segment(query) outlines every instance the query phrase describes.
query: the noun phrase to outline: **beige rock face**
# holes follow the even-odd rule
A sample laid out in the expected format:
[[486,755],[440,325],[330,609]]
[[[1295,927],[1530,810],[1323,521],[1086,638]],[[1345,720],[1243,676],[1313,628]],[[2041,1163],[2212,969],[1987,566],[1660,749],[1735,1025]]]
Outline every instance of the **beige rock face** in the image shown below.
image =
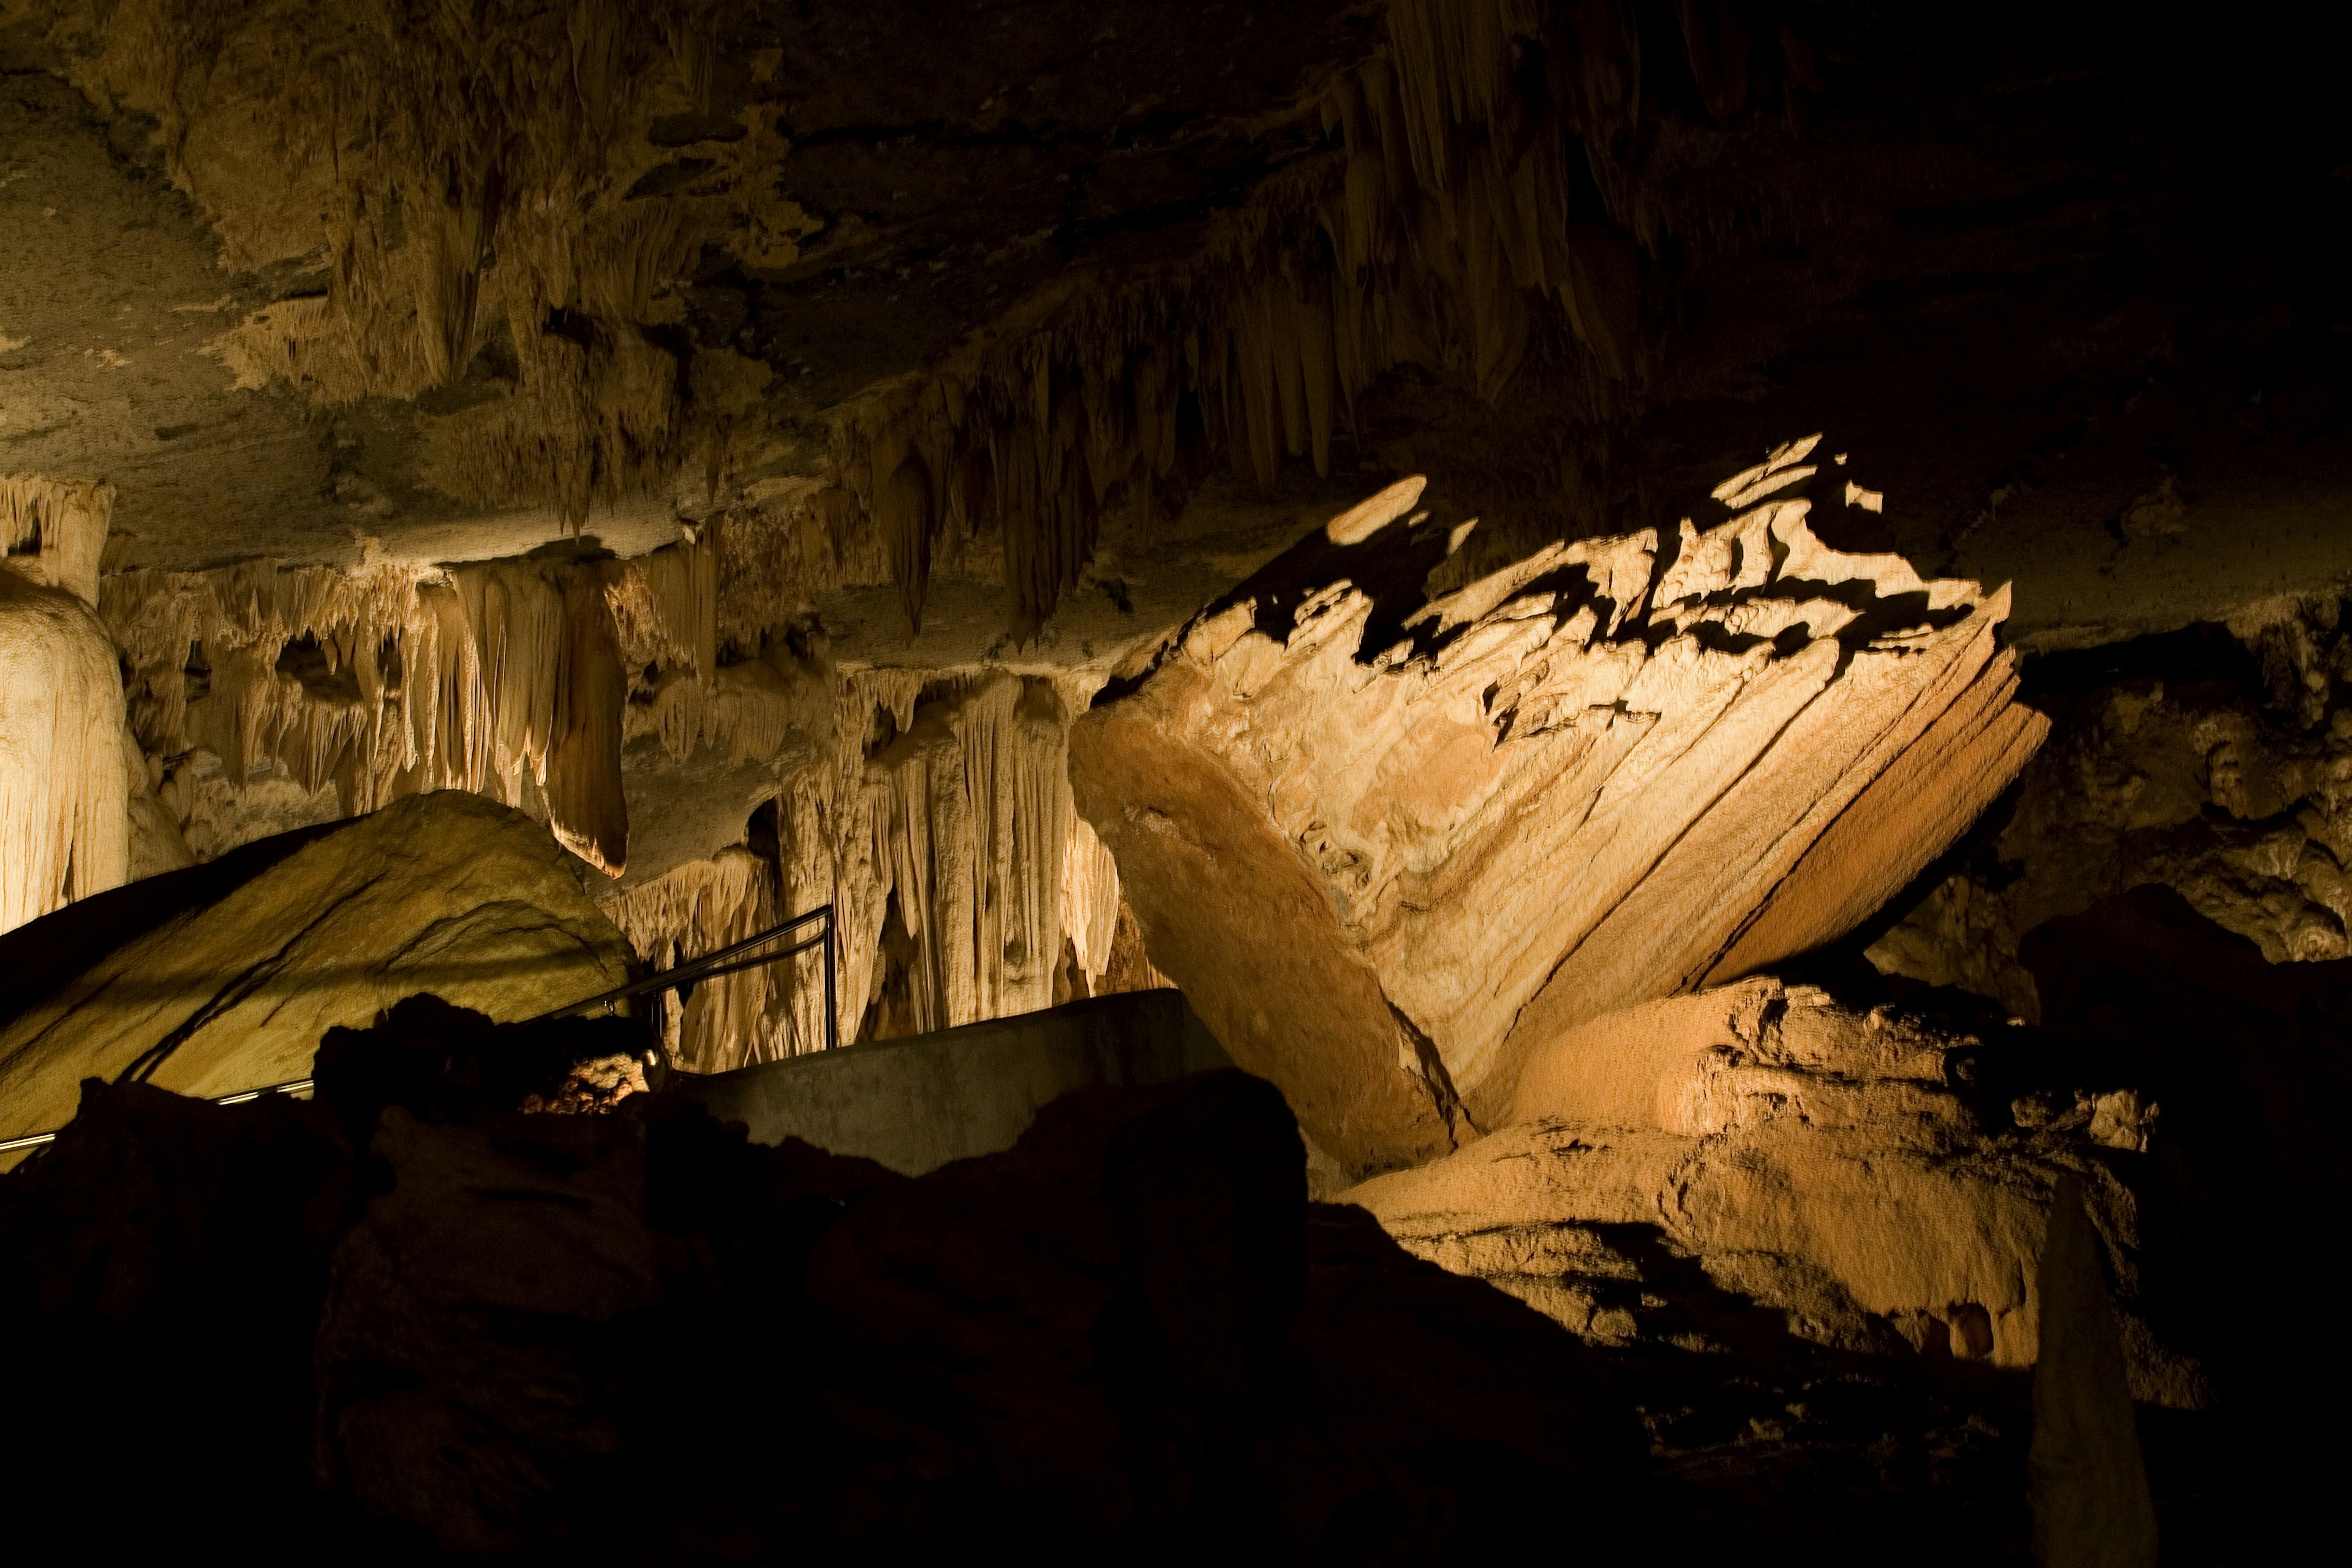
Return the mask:
[[1409,479],[1329,523],[1127,668],[1073,730],[1070,753],[1077,805],[1118,860],[1153,955],[1244,1064],[1283,1083],[1313,1138],[1359,1171],[1412,1163],[1501,1119],[1517,1058],[1608,1011],[1746,973],[1846,931],[1948,845],[2030,757],[2047,723],[2014,703],[2014,660],[1995,641],[2008,595],[1920,576],[1900,558],[1830,550],[1807,525],[1810,438],[1718,488],[1725,505],[1758,503],[1715,525],[1559,544],[1433,600],[1423,582],[1463,541],[1410,518],[1422,485]]
[[[229,858],[81,904],[0,941],[1,1009],[13,1013],[0,1027],[0,1136],[58,1126],[73,1117],[81,1078],[117,1076],[163,1043],[177,1042],[151,1080],[184,1094],[217,1095],[305,1075],[323,1031],[336,1024],[363,1026],[397,998],[425,990],[501,1020],[523,1018],[625,982],[627,945],[583,890],[543,828],[526,816],[459,792],[405,799],[292,847],[266,842]],[[42,975],[71,975],[44,994]]]
[[1594,1226],[1658,1226],[1669,1249],[1697,1258],[1717,1283],[1782,1311],[1794,1333],[1853,1349],[1886,1349],[1898,1333],[1924,1352],[2020,1367],[2035,1362],[2042,1314],[2036,1273],[2055,1183],[2074,1179],[2115,1262],[2135,1396],[2183,1405],[2204,1400],[2202,1373],[2162,1345],[2136,1310],[2139,1210],[2133,1185],[2151,1120],[2106,1103],[2026,1131],[1980,1114],[1951,1085],[1979,1042],[1884,1012],[1853,1013],[1816,990],[1759,978],[1591,1021],[1530,1056],[1508,1107],[1509,1127],[1437,1163],[1366,1182],[1342,1197],[1370,1210],[1408,1247],[1454,1271],[1484,1278],[1594,1340],[1632,1331],[1596,1309]]
[[66,903],[121,884],[129,873],[131,851],[130,791],[124,754],[122,695],[112,647],[96,616],[70,594],[0,568],[0,931],[6,931]]

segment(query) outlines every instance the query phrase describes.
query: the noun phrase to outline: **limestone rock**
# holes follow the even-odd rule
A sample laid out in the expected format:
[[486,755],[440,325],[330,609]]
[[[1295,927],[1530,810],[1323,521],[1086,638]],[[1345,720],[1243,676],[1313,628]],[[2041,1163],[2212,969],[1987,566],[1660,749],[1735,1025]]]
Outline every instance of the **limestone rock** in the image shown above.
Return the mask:
[[1591,1338],[1613,1343],[1632,1333],[1631,1320],[1607,1317],[1590,1281],[1613,1270],[1595,1227],[1656,1226],[1668,1247],[1699,1260],[1717,1283],[1785,1314],[1791,1332],[1853,1350],[1890,1350],[1899,1335],[1923,1352],[2017,1367],[2035,1362],[2040,1304],[2034,1279],[2051,1194],[2061,1179],[2080,1183],[2120,1279],[2135,1394],[2172,1405],[2204,1403],[2202,1371],[2157,1335],[2141,1313],[2142,1187],[2151,1180],[2137,1143],[2117,1150],[2084,1124],[2022,1127],[1969,1091],[2001,1046],[1877,1010],[1864,1015],[1833,1005],[1823,992],[1760,978],[1598,1019],[1555,1040],[1528,1061],[1508,1106],[1509,1126],[1444,1161],[1374,1179],[1346,1193],[1419,1255],[1492,1281]]
[[1517,1057],[1607,1011],[1745,973],[1848,931],[1950,843],[2033,752],[2046,721],[2014,703],[2014,662],[1996,641],[2008,594],[1921,577],[1898,556],[1844,554],[1816,539],[1796,490],[1812,439],[1791,444],[1720,493],[1762,502],[1715,526],[1560,543],[1433,600],[1423,583],[1466,536],[1411,516],[1423,487],[1409,479],[1330,522],[1126,668],[1072,731],[1076,804],[1118,859],[1156,965],[1176,980],[1238,1061],[1282,1084],[1313,1140],[1360,1172],[1441,1154],[1499,1111],[1495,1080]]
[[2271,963],[2338,961],[2352,953],[2352,710],[2344,682],[2352,673],[2352,630],[2341,625],[2342,605],[2332,595],[2269,603],[2230,622],[2037,659],[2032,683],[2057,725],[2051,744],[2022,772],[2013,805],[1948,878],[1877,939],[1869,953],[1882,972],[1999,997],[2013,1013],[2038,1017],[2041,1000],[2017,954],[2027,932],[2141,884],[2169,886],[2208,920],[2254,942]]
[[112,645],[91,609],[69,594],[0,569],[0,933],[74,900],[121,885],[129,872],[131,847],[130,790],[122,754],[123,698]]
[[[524,816],[457,792],[404,798],[373,815],[289,842],[266,841],[235,856],[87,901],[14,933],[0,947],[0,1129],[10,1134],[59,1126],[72,1116],[82,1078],[111,1078],[160,1055],[152,1081],[187,1094],[218,1095],[307,1075],[322,1033],[334,1025],[364,1026],[397,999],[423,990],[501,1018],[526,1017],[625,983],[629,953],[541,827]],[[116,751],[108,750],[110,776],[121,777]]]

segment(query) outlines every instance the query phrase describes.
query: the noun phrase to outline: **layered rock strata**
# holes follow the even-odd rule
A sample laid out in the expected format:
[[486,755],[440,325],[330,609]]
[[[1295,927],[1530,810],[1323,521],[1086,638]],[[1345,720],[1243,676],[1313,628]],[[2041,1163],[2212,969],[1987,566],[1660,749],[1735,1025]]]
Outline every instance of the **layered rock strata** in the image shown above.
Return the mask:
[[2014,661],[1997,638],[2009,596],[1958,581],[1924,579],[1901,558],[1831,550],[1807,524],[1814,437],[1785,446],[1716,490],[1727,521],[1550,546],[1510,567],[1433,597],[1423,584],[1470,531],[1428,526],[1411,479],[1343,514],[1120,670],[1071,733],[1076,801],[1118,861],[1153,955],[1242,1063],[1281,1082],[1313,1138],[1344,1164],[1364,1172],[1429,1159],[1502,1118],[1513,1062],[1591,1017],[1754,971],[1846,931],[1948,846],[2033,752],[2047,721],[2016,704]]

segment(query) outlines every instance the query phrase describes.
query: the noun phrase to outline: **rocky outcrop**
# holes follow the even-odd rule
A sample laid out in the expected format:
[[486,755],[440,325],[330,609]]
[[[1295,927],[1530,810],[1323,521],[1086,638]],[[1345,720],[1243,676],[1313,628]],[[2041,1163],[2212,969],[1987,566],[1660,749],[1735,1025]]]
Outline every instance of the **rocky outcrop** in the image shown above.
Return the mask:
[[1078,806],[1118,860],[1156,964],[1176,980],[1238,1061],[1281,1082],[1315,1141],[1360,1172],[1414,1163],[1497,1123],[1511,1064],[1593,1016],[1752,971],[1848,931],[1947,847],[2031,756],[2046,723],[2014,702],[2014,665],[1997,641],[2008,595],[1920,576],[1897,556],[1848,554],[1823,545],[1807,522],[1815,437],[1784,447],[1716,491],[1731,517],[1714,525],[1559,544],[1434,598],[1423,584],[1468,533],[1427,524],[1410,480],[1333,521],[1122,670],[1072,731],[1072,773]]
[[1345,1194],[1420,1255],[1496,1284],[1592,1339],[1622,1342],[1635,1331],[1632,1317],[1603,1310],[1611,1278],[1628,1271],[1604,1237],[1610,1226],[1657,1226],[1668,1247],[1697,1259],[1717,1283],[1786,1315],[1790,1332],[1852,1350],[1900,1350],[2015,1367],[2035,1363],[2041,1305],[2033,1282],[2054,1183],[2071,1178],[2084,1190],[2122,1289],[2136,1396],[2171,1405],[2202,1405],[2204,1374],[2147,1322],[2139,1260],[2148,1238],[2138,1191],[2154,1179],[2145,1159],[2157,1113],[2129,1089],[2092,1088],[2058,1117],[2028,1092],[2003,1102],[2026,1047],[1956,1033],[1883,1010],[1856,1014],[1815,990],[1761,978],[1595,1020],[1532,1053],[1517,1081],[1505,1129],[1426,1168],[1380,1177]]
[[263,841],[236,855],[75,905],[5,938],[0,1026],[0,1128],[11,1134],[55,1127],[70,1119],[81,1079],[129,1075],[191,1094],[219,1095],[308,1075],[321,1033],[334,1025],[364,1025],[397,998],[423,989],[499,1017],[527,1017],[625,982],[629,952],[538,824],[520,814],[457,792],[406,798],[356,822],[287,840]]
[[2028,669],[2036,698],[2058,723],[2052,742],[2022,773],[2014,801],[1940,881],[1874,941],[1868,956],[1885,973],[1996,997],[2022,1017],[2039,1017],[2042,1003],[2019,952],[2027,935],[2049,920],[2081,914],[2101,900],[2149,883],[2173,889],[2204,917],[2255,943],[2271,963],[2342,960],[2352,944],[2352,708],[2343,698],[2352,671],[2352,637],[2341,626],[2342,605],[2334,595],[2263,604],[2225,626],[2207,625],[2111,647],[2041,657]]

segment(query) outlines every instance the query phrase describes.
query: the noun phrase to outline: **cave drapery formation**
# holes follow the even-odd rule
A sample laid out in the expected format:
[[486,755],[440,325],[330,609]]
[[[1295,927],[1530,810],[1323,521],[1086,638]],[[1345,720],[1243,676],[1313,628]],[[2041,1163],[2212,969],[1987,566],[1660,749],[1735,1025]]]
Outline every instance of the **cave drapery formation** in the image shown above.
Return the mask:
[[[2352,952],[2352,333],[2334,272],[2352,201],[2319,54],[2266,11],[2214,37],[2080,4],[1945,14],[1805,0],[1207,0],[1201,5],[703,0],[0,0],[0,1137],[65,1123],[90,1076],[205,1095],[302,1074],[320,1037],[422,991],[509,1020],[830,905],[837,935],[834,1017],[814,954],[671,992],[658,1008],[668,1061],[700,1075],[1167,985],[1296,1119],[1312,1194],[1369,1211],[1401,1254],[1490,1286],[1645,1379],[1653,1458],[1698,1496],[1733,1437],[1681,1438],[1707,1401],[1662,1347],[1733,1348],[1784,1401],[1732,1424],[1744,1452],[1821,1425],[1855,1366],[1928,1365],[1954,1410],[2033,1365],[2032,1528],[1954,1526],[1979,1560],[2185,1552],[2227,1508],[2152,1416],[2133,1434],[2128,1404],[2259,1424],[2284,1363],[2230,1327],[2235,1214],[2289,1285],[2352,1160],[2319,1106],[2347,1086],[2336,969]],[[598,1111],[652,1079],[610,1051],[530,1103]],[[392,1163],[507,1158],[402,1122]],[[135,1093],[90,1114],[120,1138],[164,1112]],[[1067,1123],[1053,1160],[1125,1169]],[[2243,1460],[2283,1497],[2302,1459]],[[1028,1193],[1036,1151],[982,1177]]]

